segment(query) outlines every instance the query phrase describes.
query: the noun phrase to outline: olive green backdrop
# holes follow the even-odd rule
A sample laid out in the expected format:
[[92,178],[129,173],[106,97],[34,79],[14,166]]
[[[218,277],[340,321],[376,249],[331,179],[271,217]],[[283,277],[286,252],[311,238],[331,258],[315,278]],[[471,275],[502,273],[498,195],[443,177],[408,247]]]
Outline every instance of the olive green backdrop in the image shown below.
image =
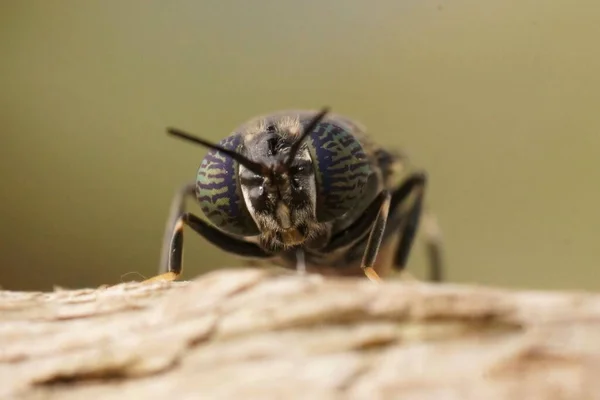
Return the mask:
[[[289,107],[316,108],[327,105],[364,123],[383,145],[404,148],[430,175],[429,202],[439,216],[446,240],[449,277],[452,281],[536,288],[598,289],[600,145],[600,3],[593,0],[549,0],[222,1],[153,1],[1,0],[0,5],[0,185],[0,286],[10,289],[44,289],[116,283],[155,274],[166,215],[174,189],[194,176],[205,150],[168,137],[163,128],[172,124],[218,141],[240,123],[257,114]],[[206,243],[187,230],[184,279],[210,269],[240,264]],[[423,247],[418,242],[409,267],[419,276],[424,270]]]

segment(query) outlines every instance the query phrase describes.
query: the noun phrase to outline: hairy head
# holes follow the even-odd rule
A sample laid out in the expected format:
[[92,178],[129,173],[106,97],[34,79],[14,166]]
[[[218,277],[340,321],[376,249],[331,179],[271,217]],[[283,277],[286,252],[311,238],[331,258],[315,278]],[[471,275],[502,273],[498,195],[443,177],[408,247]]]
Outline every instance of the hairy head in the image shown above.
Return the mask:
[[[205,213],[219,228],[243,235],[258,231],[261,244],[268,250],[277,251],[293,247],[316,237],[322,230],[322,225],[316,219],[317,193],[313,161],[305,143],[306,139],[328,112],[326,107],[302,127],[298,118],[288,117],[258,123],[252,130],[241,134],[243,144],[224,146],[212,143],[177,129],[169,129],[168,133],[211,149],[212,157],[207,156],[200,167],[198,196]],[[256,225],[251,227],[247,217],[242,223],[242,216],[249,214]],[[239,165],[236,169],[228,159],[233,160]],[[231,140],[222,142],[231,144]]]

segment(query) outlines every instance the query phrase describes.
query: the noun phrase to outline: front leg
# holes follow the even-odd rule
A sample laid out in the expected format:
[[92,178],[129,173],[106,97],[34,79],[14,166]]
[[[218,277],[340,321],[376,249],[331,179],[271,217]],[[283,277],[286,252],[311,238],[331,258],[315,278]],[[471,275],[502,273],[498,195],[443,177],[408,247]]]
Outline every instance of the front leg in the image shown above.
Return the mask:
[[172,242],[174,235],[174,233],[178,231],[177,225],[180,224],[180,219],[185,211],[186,200],[189,198],[195,199],[195,182],[190,182],[180,187],[175,193],[173,197],[163,236],[159,268],[159,274],[165,273],[169,271],[169,260],[171,256]]
[[151,282],[161,280],[175,280],[182,272],[183,244],[183,235],[184,225],[188,226],[211,243],[222,250],[242,257],[265,258],[272,256],[257,245],[239,238],[229,236],[193,214],[185,211],[185,199],[194,194],[194,184],[187,184],[178,190],[173,200],[165,234],[161,256],[161,262],[158,275],[143,282]]
[[369,205],[358,219],[347,228],[333,236],[328,244],[319,250],[324,253],[328,253],[361,240],[367,230],[369,234],[363,256],[361,267],[367,278],[373,281],[380,281],[381,279],[375,270],[374,266],[385,232],[392,196],[388,191],[382,191]]
[[[321,249],[322,252],[329,252],[353,243],[363,237],[365,230],[370,232],[363,255],[362,267],[371,280],[380,280],[373,267],[377,257],[382,240],[386,235],[399,233],[401,238],[398,244],[394,261],[394,267],[398,270],[402,270],[406,263],[413,241],[418,224],[422,209],[423,190],[427,180],[425,174],[416,173],[408,177],[390,196],[387,191],[380,193],[366,209],[362,215],[349,227],[333,236],[328,245]],[[441,280],[442,270],[440,251],[438,241],[430,240],[430,250],[431,274],[432,280]],[[411,203],[407,214],[402,213],[402,208],[407,202]],[[392,219],[392,224],[386,223],[389,215]]]
[[383,239],[387,222],[390,206],[391,195],[386,191],[382,193],[384,197],[375,220],[371,228],[361,266],[366,276],[372,281],[376,282],[381,281],[381,279],[373,267],[377,257],[381,243]]

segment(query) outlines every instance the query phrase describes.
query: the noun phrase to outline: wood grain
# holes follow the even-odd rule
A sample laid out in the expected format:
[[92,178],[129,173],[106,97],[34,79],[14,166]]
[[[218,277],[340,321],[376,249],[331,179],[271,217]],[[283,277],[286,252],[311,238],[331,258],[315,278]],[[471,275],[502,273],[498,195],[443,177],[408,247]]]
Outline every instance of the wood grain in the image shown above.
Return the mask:
[[484,287],[392,281],[377,284],[354,278],[338,279],[254,269],[234,269],[209,273],[191,282],[124,283],[115,286],[81,290],[62,290],[46,293],[0,291],[0,398],[33,399],[241,399],[279,399],[300,398],[323,399],[600,399],[600,298],[599,294],[515,291]]

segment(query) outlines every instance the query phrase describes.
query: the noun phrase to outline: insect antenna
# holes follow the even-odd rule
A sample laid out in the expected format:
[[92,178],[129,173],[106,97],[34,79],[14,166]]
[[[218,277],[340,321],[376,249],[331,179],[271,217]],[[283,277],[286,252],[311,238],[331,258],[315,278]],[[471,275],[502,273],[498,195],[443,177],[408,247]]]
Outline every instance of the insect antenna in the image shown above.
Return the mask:
[[190,134],[176,128],[167,128],[167,132],[172,135],[195,143],[207,148],[219,151],[227,155],[257,175],[264,176],[269,173],[267,167],[262,164],[255,162],[240,154],[232,150],[227,149],[217,144],[214,144],[203,139]]
[[317,125],[325,116],[329,112],[329,108],[325,107],[324,109],[311,120],[304,130],[302,134],[292,145],[288,154],[288,157],[285,163],[286,168],[290,168],[292,163],[304,140],[314,129]]

